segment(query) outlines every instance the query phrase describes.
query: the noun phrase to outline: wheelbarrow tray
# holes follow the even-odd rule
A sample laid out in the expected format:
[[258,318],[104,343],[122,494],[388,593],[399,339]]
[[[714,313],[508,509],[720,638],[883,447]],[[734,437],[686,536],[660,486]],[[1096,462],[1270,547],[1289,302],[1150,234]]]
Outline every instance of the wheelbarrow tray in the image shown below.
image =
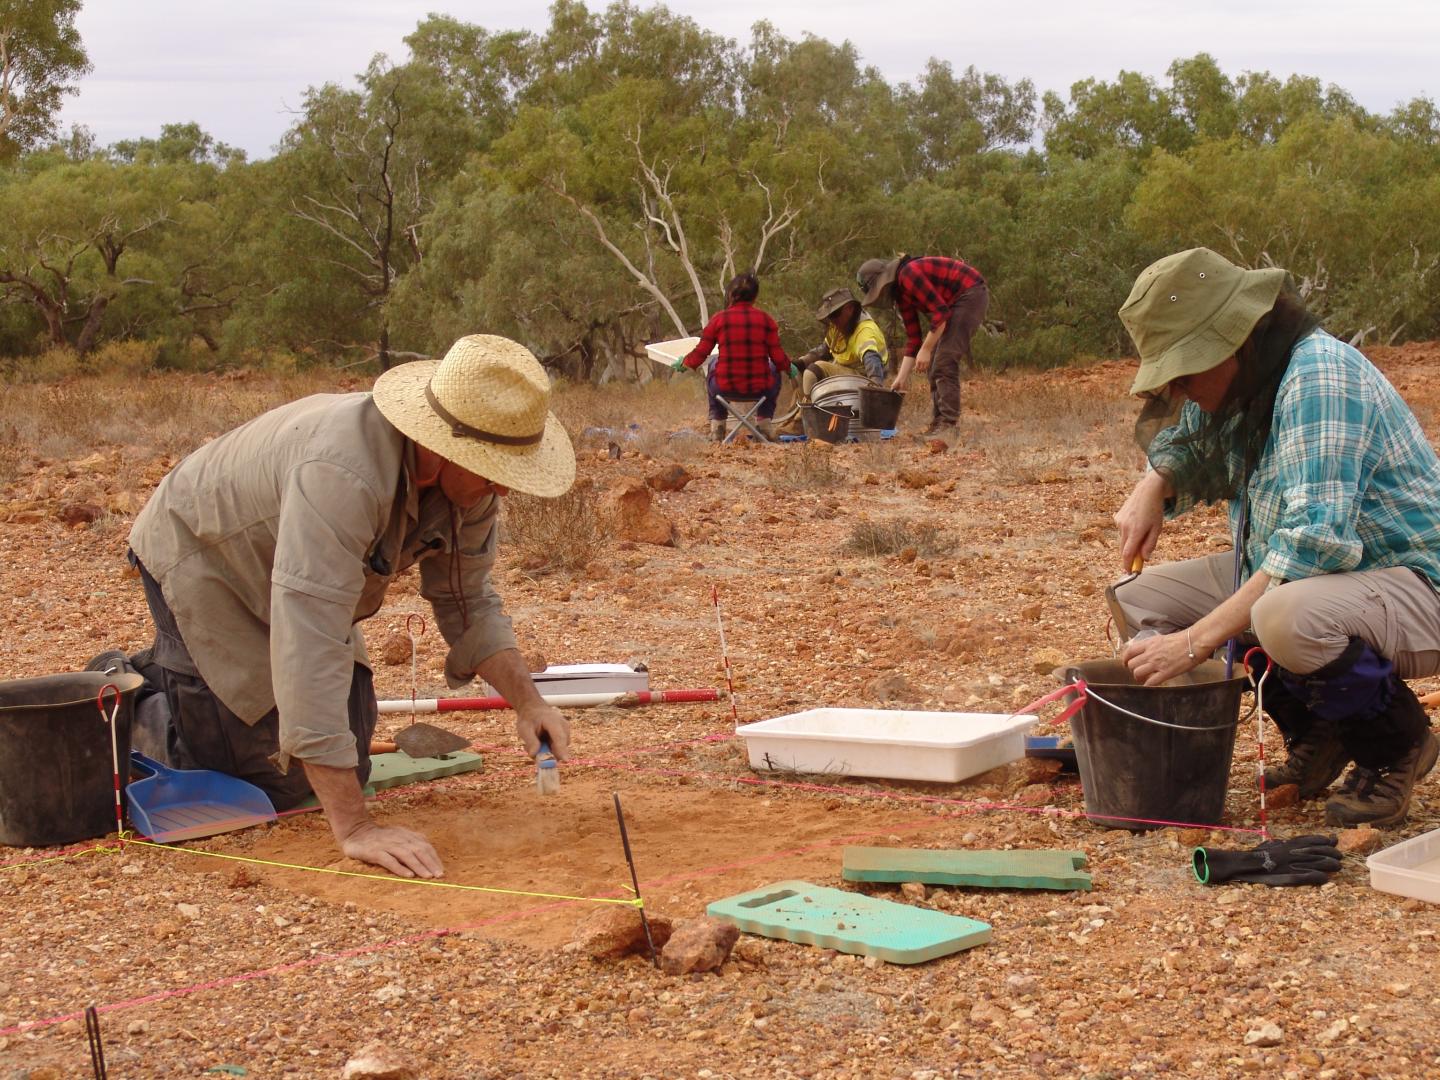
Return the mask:
[[169,768],[136,751],[131,752],[132,777],[137,772],[147,774],[140,779],[132,779],[126,789],[130,821],[139,834],[159,843],[171,843],[216,835],[274,821],[277,815],[272,803],[261,789],[245,781],[212,770],[180,770]]

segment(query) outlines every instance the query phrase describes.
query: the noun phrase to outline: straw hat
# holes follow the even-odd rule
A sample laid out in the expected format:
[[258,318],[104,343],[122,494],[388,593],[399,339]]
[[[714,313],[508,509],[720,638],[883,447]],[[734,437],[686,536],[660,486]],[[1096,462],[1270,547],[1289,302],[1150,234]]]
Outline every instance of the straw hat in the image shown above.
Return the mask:
[[861,304],[867,307],[876,304],[886,287],[894,282],[902,257],[889,260],[874,258],[867,260],[858,268],[856,277],[863,294]]
[[374,402],[387,420],[406,436],[447,460],[497,484],[537,496],[555,497],[570,489],[576,475],[575,455],[567,432],[549,409],[550,381],[538,361],[523,345],[495,335],[470,335],[457,340],[441,361],[418,361],[394,367],[380,376],[373,389]]
[[1178,377],[1208,371],[1236,353],[1261,318],[1272,309],[1289,272],[1279,269],[1243,270],[1208,248],[1194,248],[1159,259],[1141,272],[1119,314],[1140,354],[1140,367],[1130,392],[1137,394],[1156,391]]

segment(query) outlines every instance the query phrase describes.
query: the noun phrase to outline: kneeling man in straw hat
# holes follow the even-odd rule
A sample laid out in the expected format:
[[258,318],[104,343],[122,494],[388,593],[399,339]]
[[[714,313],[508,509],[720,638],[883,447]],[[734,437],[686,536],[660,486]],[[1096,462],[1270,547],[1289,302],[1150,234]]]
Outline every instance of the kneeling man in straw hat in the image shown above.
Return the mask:
[[129,541],[157,630],[154,647],[134,660],[149,682],[163,689],[171,714],[167,738],[170,765],[221,770],[264,788],[279,811],[292,808],[314,792],[344,853],[402,876],[437,877],[444,871],[436,851],[421,833],[372,821],[362,798],[378,707],[359,623],[378,611],[391,580],[414,564],[420,567],[420,587],[449,646],[444,672],[452,689],[481,675],[515,706],[519,738],[533,757],[544,739],[562,761],[568,754],[568,722],[537,693],[491,582],[500,499],[511,489],[549,498],[566,492],[575,478],[575,457],[567,433],[549,410],[549,382],[541,366],[525,347],[501,337],[475,335],[458,340],[443,360],[408,363],[381,374],[372,393],[320,394],[281,406],[216,439],[187,457],[164,479],[135,522]]

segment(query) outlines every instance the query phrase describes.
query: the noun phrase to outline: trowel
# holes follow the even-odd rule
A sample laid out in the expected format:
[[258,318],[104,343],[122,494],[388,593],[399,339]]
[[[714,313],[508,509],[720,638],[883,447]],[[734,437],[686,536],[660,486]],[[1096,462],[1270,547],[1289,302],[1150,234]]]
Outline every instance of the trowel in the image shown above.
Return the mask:
[[1138,577],[1144,565],[1144,556],[1137,554],[1132,560],[1129,573],[1105,589],[1104,596],[1115,626],[1116,634],[1122,645],[1129,639],[1126,633],[1128,621],[1123,608],[1116,595],[1119,588],[1125,586]]
[[423,722],[417,722],[399,730],[393,739],[399,750],[412,758],[436,758],[469,747],[470,740],[451,731]]

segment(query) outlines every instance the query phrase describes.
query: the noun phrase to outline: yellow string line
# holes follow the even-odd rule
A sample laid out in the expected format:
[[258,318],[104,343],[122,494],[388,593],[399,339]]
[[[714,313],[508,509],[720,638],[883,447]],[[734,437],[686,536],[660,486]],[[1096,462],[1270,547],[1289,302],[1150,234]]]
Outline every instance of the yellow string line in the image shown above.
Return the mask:
[[14,870],[66,861],[88,854],[118,854],[122,849],[122,845],[110,846],[103,843],[92,847],[48,858],[17,861],[0,867],[0,870]]
[[460,890],[557,900],[615,904],[643,908],[643,898],[604,898],[496,888],[418,878],[407,878],[301,865],[161,844],[140,840],[127,840],[128,844],[161,850],[180,852],[264,866],[379,881],[391,884],[420,885]]

